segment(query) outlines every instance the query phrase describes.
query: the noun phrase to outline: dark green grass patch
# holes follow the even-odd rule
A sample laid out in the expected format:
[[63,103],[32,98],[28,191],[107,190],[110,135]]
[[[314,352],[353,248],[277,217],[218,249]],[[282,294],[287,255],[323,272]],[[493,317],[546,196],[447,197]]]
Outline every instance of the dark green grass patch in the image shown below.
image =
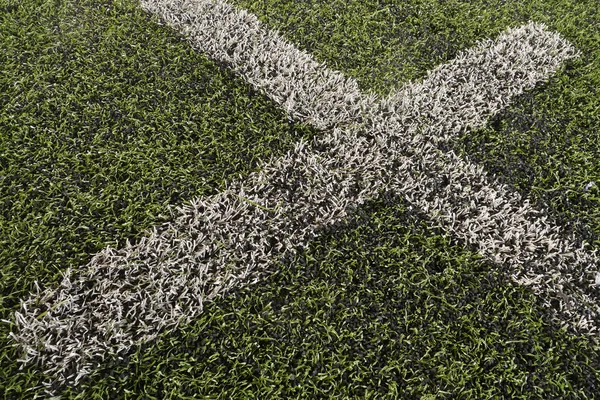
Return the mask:
[[264,282],[243,289],[210,304],[196,323],[143,348],[123,361],[114,361],[104,366],[100,373],[77,390],[69,391],[68,398],[90,399],[111,398],[140,399],[244,398],[253,399],[286,398],[368,398],[409,399],[429,395],[436,399],[549,398],[592,398],[600,389],[600,360],[597,350],[588,341],[575,338],[549,325],[531,293],[509,283],[501,267],[490,265],[433,229],[428,222],[395,200],[387,203],[377,202],[361,209],[349,223],[331,230],[305,252],[281,265],[279,273]]
[[[222,189],[227,180],[237,179],[255,169],[260,161],[282,153],[301,137],[308,137],[315,132],[289,122],[283,112],[228,71],[192,50],[188,44],[170,30],[151,21],[135,2],[89,1],[27,1],[0,3],[5,11],[0,13],[0,233],[0,319],[11,319],[20,299],[35,290],[34,280],[43,286],[55,284],[65,269],[84,265],[94,253],[108,245],[121,246],[127,240],[134,240],[147,229],[169,217],[170,208],[196,196],[210,194]],[[6,336],[10,327],[3,323],[0,331],[2,350],[1,386],[6,388],[22,379],[13,377],[16,354],[7,348]]]

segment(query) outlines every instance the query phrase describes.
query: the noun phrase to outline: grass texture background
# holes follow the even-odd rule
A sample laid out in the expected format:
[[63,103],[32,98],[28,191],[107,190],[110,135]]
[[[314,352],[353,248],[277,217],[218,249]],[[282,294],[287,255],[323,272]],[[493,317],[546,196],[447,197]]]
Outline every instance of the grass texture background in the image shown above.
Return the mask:
[[[574,336],[549,324],[536,299],[524,288],[511,285],[502,266],[488,264],[433,227],[426,218],[392,195],[386,196],[358,210],[350,221],[333,228],[303,253],[281,262],[278,275],[209,304],[198,322],[139,349],[126,360],[107,360],[90,380],[63,393],[65,398],[191,399],[196,398],[394,398],[593,398],[600,390],[600,348],[588,339]],[[226,69],[191,50],[183,39],[148,16],[132,1],[26,1],[0,0],[0,319],[11,320],[20,300],[39,285],[56,285],[65,269],[85,264],[97,250],[138,238],[147,229],[169,217],[170,207],[198,195],[216,193],[229,181],[249,173],[263,160],[288,150],[296,140],[320,133],[288,120],[281,110]],[[573,43],[583,54],[549,82],[524,95],[481,130],[465,133],[454,145],[457,151],[481,164],[551,211],[566,229],[600,247],[600,83],[600,14],[594,1],[234,1],[258,16],[263,22],[331,67],[357,79],[362,89],[384,96],[481,40],[530,20],[543,22]],[[13,325],[0,324],[0,394],[9,399],[32,399],[45,376],[35,365],[19,370],[18,354],[6,337]]]

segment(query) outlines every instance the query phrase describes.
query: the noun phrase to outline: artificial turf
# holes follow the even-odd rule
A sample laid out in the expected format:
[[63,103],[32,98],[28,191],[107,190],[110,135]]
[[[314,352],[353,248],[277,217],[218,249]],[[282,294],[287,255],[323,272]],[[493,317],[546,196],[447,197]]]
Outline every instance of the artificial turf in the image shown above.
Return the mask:
[[196,323],[143,348],[129,358],[108,363],[97,376],[72,393],[84,398],[107,398],[119,394],[127,398],[161,399],[166,398],[253,398],[420,398],[429,394],[433,398],[592,398],[600,389],[600,360],[597,349],[588,340],[576,338],[551,325],[533,295],[524,288],[512,285],[501,267],[488,264],[432,227],[423,216],[411,210],[398,199],[390,196],[361,208],[349,222],[333,229],[306,251],[280,265],[280,272],[264,282],[247,287],[209,305]]
[[[153,23],[136,3],[34,1],[5,5],[0,18],[3,33],[0,84],[2,98],[0,120],[0,268],[1,319],[12,320],[20,300],[36,289],[35,282],[42,286],[56,284],[68,267],[76,268],[87,263],[93,254],[108,245],[121,246],[128,240],[134,241],[145,230],[170,217],[170,208],[196,196],[211,194],[223,189],[227,181],[255,170],[260,161],[281,154],[302,137],[307,138],[317,133],[300,125],[291,123],[282,111],[226,69],[198,54],[170,30]],[[22,378],[15,374],[17,353],[8,346],[9,325],[1,324],[2,364],[0,375],[6,389],[22,385]]]
[[260,20],[326,64],[356,79],[363,90],[386,96],[401,87],[404,83],[422,78],[437,65],[449,61],[461,50],[471,47],[476,41],[494,37],[508,26],[517,26],[530,20],[545,23],[549,29],[559,32],[582,52],[579,59],[568,64],[563,72],[548,84],[522,96],[512,105],[492,119],[484,130],[466,132],[454,145],[455,151],[485,166],[488,171],[514,186],[527,197],[552,211],[565,228],[570,227],[589,242],[600,246],[600,184],[584,190],[591,181],[597,183],[600,172],[600,96],[600,11],[595,1],[576,2],[569,0],[543,1],[458,1],[454,0],[374,1],[353,0],[347,1],[233,0],[232,3],[257,15]]
[[[90,380],[65,392],[65,398],[370,398],[501,398],[593,398],[600,390],[600,348],[587,338],[579,338],[551,324],[536,298],[524,288],[512,286],[504,267],[487,263],[433,227],[423,215],[392,195],[358,210],[352,220],[328,231],[296,257],[281,261],[278,275],[209,304],[198,322],[145,346],[125,360],[107,360]],[[270,156],[281,154],[298,139],[319,133],[288,120],[282,111],[227,70],[193,51],[180,37],[142,12],[134,1],[0,1],[0,257],[1,319],[11,320],[20,300],[39,285],[55,285],[66,268],[84,265],[100,248],[139,238],[143,231],[170,217],[170,205],[221,190],[228,180],[241,179]],[[549,210],[565,229],[600,247],[600,71],[600,13],[593,1],[305,1],[234,1],[329,66],[357,79],[362,89],[383,96],[481,40],[533,18],[564,35],[583,55],[548,83],[523,96],[480,131],[464,133],[453,147]],[[44,378],[40,367],[30,366],[18,372],[17,353],[6,336],[14,326],[5,322],[0,327],[0,392],[6,398],[31,398]]]

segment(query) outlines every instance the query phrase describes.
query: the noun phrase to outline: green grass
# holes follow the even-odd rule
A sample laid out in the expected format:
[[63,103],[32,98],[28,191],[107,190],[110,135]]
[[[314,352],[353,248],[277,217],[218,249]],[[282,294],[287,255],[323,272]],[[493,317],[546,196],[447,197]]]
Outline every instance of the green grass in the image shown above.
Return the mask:
[[600,191],[587,192],[583,190],[586,184],[600,177],[600,101],[600,12],[595,1],[458,1],[454,0],[372,1],[357,0],[296,2],[289,0],[234,0],[233,3],[254,13],[268,26],[278,29],[287,38],[331,67],[357,79],[362,89],[385,97],[408,81],[418,80],[437,65],[451,60],[459,51],[470,47],[478,40],[493,38],[509,26],[517,26],[531,20],[547,24],[549,29],[559,32],[582,52],[582,58],[568,65],[565,71],[548,85],[525,95],[479,132],[467,132],[455,145],[455,150],[481,164],[513,185],[524,194],[550,208],[564,226],[573,226],[590,242],[600,246]]
[[[108,245],[121,245],[169,216],[169,208],[195,196],[213,193],[223,188],[227,180],[255,169],[259,161],[282,153],[301,137],[309,137],[316,132],[289,122],[283,112],[228,71],[198,54],[169,30],[153,23],[132,2],[116,4],[92,2],[71,3],[38,1],[6,4],[0,18],[3,35],[0,81],[2,97],[0,120],[0,261],[1,319],[11,319],[20,299],[35,289],[34,280],[43,285],[55,284],[65,269],[86,264],[91,255]],[[3,323],[1,332],[3,365],[1,378],[20,386],[22,378],[13,377],[15,353],[6,347],[7,326]]]
[[[350,221],[329,230],[303,253],[282,262],[276,276],[211,303],[197,322],[144,347],[124,360],[106,360],[93,378],[65,392],[65,398],[380,398],[579,398],[593,398],[600,390],[600,347],[551,324],[539,300],[524,288],[512,286],[503,266],[491,265],[430,225],[430,221],[393,195],[359,209]],[[0,319],[11,319],[20,299],[40,285],[55,285],[66,268],[84,265],[97,250],[138,238],[147,229],[169,217],[171,205],[221,190],[227,181],[241,178],[271,156],[281,154],[298,140],[319,133],[288,120],[282,111],[223,67],[196,53],[173,32],[145,15],[133,1],[27,1],[0,0]],[[474,44],[533,18],[561,33],[583,53],[552,81],[523,96],[480,131],[466,132],[453,147],[549,210],[566,231],[573,231],[600,249],[600,12],[595,1],[292,1],[234,1],[330,66],[356,78],[363,90],[385,95]],[[18,371],[17,353],[5,338],[12,326],[1,324],[0,335],[0,394],[9,399],[31,399],[45,375],[34,365]],[[583,190],[593,180],[597,187]]]
[[487,264],[429,226],[422,216],[410,211],[396,198],[366,206],[347,224],[328,234],[305,253],[281,265],[281,272],[265,282],[249,287],[211,305],[194,325],[143,349],[126,361],[108,365],[86,390],[81,398],[107,398],[114,388],[150,398],[212,398],[288,398],[416,398],[428,394],[469,398],[535,398],[562,397],[595,392],[600,377],[597,353],[590,343],[552,329],[544,320],[544,313],[535,303],[535,297],[524,289],[510,285],[502,271]]

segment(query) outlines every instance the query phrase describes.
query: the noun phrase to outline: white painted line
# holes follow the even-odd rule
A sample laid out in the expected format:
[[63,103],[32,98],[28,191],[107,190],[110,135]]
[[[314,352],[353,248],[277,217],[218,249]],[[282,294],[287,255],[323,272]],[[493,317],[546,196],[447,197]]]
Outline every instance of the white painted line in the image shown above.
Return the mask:
[[[346,218],[353,209],[390,188],[427,212],[434,220],[491,260],[513,266],[517,280],[530,282],[535,291],[546,294],[579,297],[566,301],[573,310],[562,310],[583,331],[594,332],[598,320],[582,314],[592,300],[574,285],[589,281],[590,276],[570,276],[578,268],[597,268],[595,256],[575,248],[570,240],[558,236],[541,211],[536,211],[517,194],[488,177],[483,170],[435,147],[463,129],[480,127],[488,117],[507,105],[511,98],[547,79],[564,60],[575,56],[573,48],[559,36],[533,23],[506,32],[496,40],[484,42],[430,73],[423,82],[409,85],[396,96],[381,102],[360,92],[355,81],[329,69],[261,25],[255,17],[217,0],[181,1],[142,1],[144,7],[187,34],[193,44],[215,58],[228,64],[282,105],[295,118],[329,129],[311,143],[298,143],[293,151],[264,165],[263,169],[214,196],[196,199],[180,208],[177,219],[155,230],[138,243],[119,250],[106,248],[81,270],[67,272],[60,287],[42,290],[25,301],[16,317],[18,332],[12,336],[25,352],[24,362],[37,361],[63,381],[76,383],[108,354],[118,354],[195,319],[202,311],[203,303],[233,288],[264,279],[277,258],[307,244],[322,229]],[[545,270],[564,272],[562,277]]]

